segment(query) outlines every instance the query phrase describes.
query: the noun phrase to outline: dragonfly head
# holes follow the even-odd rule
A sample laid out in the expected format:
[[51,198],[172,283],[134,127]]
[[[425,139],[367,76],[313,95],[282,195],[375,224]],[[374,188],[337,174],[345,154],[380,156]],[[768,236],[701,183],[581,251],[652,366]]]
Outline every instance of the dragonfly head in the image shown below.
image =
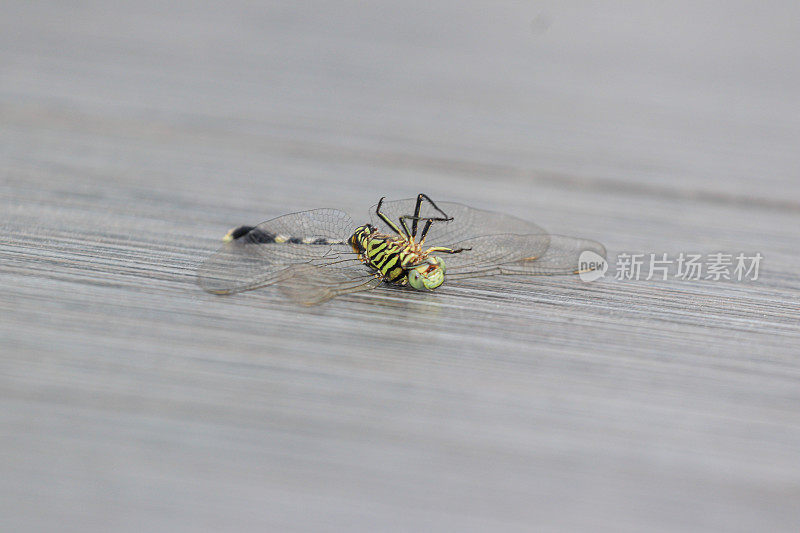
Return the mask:
[[444,281],[444,276],[446,268],[443,260],[440,257],[430,256],[422,263],[412,268],[408,272],[408,280],[411,287],[418,290],[432,290],[440,286]]

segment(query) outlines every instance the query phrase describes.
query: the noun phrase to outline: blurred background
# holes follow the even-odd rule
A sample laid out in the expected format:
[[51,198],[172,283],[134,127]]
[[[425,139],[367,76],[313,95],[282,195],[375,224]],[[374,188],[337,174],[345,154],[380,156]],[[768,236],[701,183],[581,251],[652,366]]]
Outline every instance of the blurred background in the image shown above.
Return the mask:
[[[37,118],[89,133],[126,136],[157,163],[180,164],[169,143],[183,143],[181,156],[195,165],[195,173],[164,180],[163,187],[195,190],[203,198],[230,195],[229,187],[248,187],[243,197],[297,208],[322,183],[328,199],[339,202],[355,194],[359,206],[381,195],[407,197],[420,188],[438,196],[500,204],[537,201],[545,192],[526,189],[524,197],[509,198],[507,182],[537,179],[547,186],[557,173],[579,190],[657,187],[715,195],[783,199],[779,189],[799,176],[794,147],[798,134],[798,7],[793,1],[756,6],[750,2],[671,3],[661,6],[622,3],[588,7],[582,3],[552,2],[473,4],[439,2],[400,6],[384,3],[197,3],[123,2],[76,3],[7,2],[3,19],[3,121],[23,127]],[[114,156],[76,136],[51,155],[71,158],[78,149],[97,160]],[[460,193],[455,182],[483,183],[490,177],[494,186],[481,190],[486,199]],[[49,139],[40,137],[36,145],[4,143],[14,162]],[[210,182],[201,191],[178,179]],[[152,153],[148,144],[159,140],[164,153]],[[326,161],[325,166],[303,164],[312,156]],[[293,180],[293,188],[275,187],[282,180]]]
[[[127,531],[566,531],[797,531],[800,493],[798,391],[798,283],[795,271],[800,223],[800,5],[796,2],[418,2],[5,2],[0,19],[0,187],[1,260],[0,515],[10,531]],[[530,219],[554,232],[596,239],[616,252],[762,252],[765,257],[761,285],[603,282],[586,286],[573,279],[473,281],[430,296],[381,289],[309,311],[291,308],[267,290],[222,300],[200,293],[193,271],[230,227],[318,206],[344,208],[359,222],[379,197],[406,198],[419,193]]]

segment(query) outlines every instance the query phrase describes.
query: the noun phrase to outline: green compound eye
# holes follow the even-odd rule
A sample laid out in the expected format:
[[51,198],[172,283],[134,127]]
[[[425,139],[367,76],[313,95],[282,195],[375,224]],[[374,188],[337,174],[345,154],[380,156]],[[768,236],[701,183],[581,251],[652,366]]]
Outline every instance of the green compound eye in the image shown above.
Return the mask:
[[428,271],[427,277],[423,277],[423,283],[425,287],[430,290],[434,289],[438,287],[443,284],[444,278],[444,273],[442,269],[438,268]]
[[413,288],[419,290],[424,290],[425,288],[423,284],[423,279],[421,275],[418,270],[415,269],[408,271],[408,275],[409,285]]
[[444,280],[445,266],[443,261],[436,257],[430,257],[421,265],[408,271],[408,280],[411,287],[418,290],[432,290],[440,286]]

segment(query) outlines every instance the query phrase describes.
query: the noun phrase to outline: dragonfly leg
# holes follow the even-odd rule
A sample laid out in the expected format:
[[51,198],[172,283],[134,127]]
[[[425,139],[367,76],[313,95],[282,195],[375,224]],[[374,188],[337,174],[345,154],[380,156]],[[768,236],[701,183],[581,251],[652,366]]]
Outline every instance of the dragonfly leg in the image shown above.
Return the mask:
[[423,198],[423,194],[419,194],[417,198],[415,208],[414,215],[414,219],[412,223],[412,237],[416,237],[419,213],[420,213],[421,203]]
[[420,245],[424,243],[427,234],[433,222],[432,220],[427,220],[425,225],[422,231],[421,236],[419,241]]
[[[416,201],[415,208],[413,217],[406,215],[400,216],[399,219],[401,225],[405,231],[405,236],[412,241],[416,237],[419,215],[421,207],[421,203],[423,198],[423,194],[418,194]],[[406,218],[412,220],[412,228],[410,232],[405,222]]]
[[[420,193],[417,197],[413,216],[405,215],[400,218],[403,219],[412,220],[412,226],[410,236],[416,238],[419,220],[434,221],[448,221],[452,220],[452,217],[448,217],[426,194]],[[442,215],[442,217],[420,217],[420,212],[423,199],[430,203],[432,207]],[[423,229],[423,235],[420,241],[424,240],[424,234],[428,231]],[[429,229],[429,224],[425,227]]]
[[402,216],[398,218],[399,221],[404,233],[403,234],[407,239],[412,240],[413,240],[412,234],[409,230],[407,226],[405,221],[405,217]]
[[[455,254],[472,250],[472,248],[465,248],[453,249],[445,247],[432,247],[420,253],[418,257],[426,258],[430,253],[438,253]],[[401,268],[408,270],[415,268],[425,263],[425,258],[416,262],[413,262],[414,256],[410,255],[400,264]]]
[[[385,198],[381,198],[376,209],[376,215],[392,229],[396,233],[412,241],[416,238],[419,220],[425,220],[426,224],[423,229],[420,242],[424,241],[425,236],[430,228],[432,222],[440,221],[445,222],[454,220],[446,215],[425,193],[420,193],[416,200],[414,215],[403,215],[399,217],[400,226],[391,221],[380,209]],[[419,217],[423,199],[430,203],[432,207],[442,215],[441,217]],[[413,224],[410,231],[406,223],[407,220],[411,220]]]
[[400,224],[408,231],[405,221],[407,220],[411,220],[411,230],[408,235],[409,237],[414,238],[417,236],[417,224],[421,219],[426,221],[425,227],[422,228],[422,233],[419,242],[422,242],[427,234],[432,222],[450,222],[454,217],[417,217],[410,215],[404,215],[400,217]]
[[[448,217],[448,215],[441,210],[426,194],[420,193],[418,196],[414,215],[418,220],[420,219],[419,214],[422,200],[424,199],[428,201],[434,209],[440,213],[445,221],[452,220],[452,217]],[[416,236],[416,224],[414,224],[414,236]],[[434,217],[430,220],[439,220]]]
[[[404,234],[397,225],[390,220],[385,214],[381,212],[381,206],[385,198],[386,197],[382,197],[379,201],[376,210],[376,215],[391,228],[395,232],[400,235],[404,235]],[[406,232],[408,231],[406,228]]]
[[424,252],[425,255],[432,253],[439,253],[454,254],[472,250],[471,248],[465,248],[453,249],[445,247],[431,247]]

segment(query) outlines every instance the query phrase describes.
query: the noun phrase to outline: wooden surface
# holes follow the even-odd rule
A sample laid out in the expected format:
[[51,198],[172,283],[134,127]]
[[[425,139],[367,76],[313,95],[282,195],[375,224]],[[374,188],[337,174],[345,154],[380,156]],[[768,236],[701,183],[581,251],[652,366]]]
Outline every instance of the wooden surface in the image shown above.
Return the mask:
[[[3,531],[793,531],[800,527],[800,282],[797,271],[800,230],[800,10],[795,2],[598,7],[556,2],[526,5],[354,3],[309,4],[114,2],[8,2],[0,19],[0,517]],[[471,280],[427,294],[382,288],[305,310],[286,303],[274,289],[216,298],[197,289],[193,271],[230,227],[304,209],[338,206],[361,218],[379,197],[401,198],[420,193],[522,216],[556,232],[603,241],[612,259],[620,252],[761,252],[764,258],[757,282],[580,280],[573,278]]]

